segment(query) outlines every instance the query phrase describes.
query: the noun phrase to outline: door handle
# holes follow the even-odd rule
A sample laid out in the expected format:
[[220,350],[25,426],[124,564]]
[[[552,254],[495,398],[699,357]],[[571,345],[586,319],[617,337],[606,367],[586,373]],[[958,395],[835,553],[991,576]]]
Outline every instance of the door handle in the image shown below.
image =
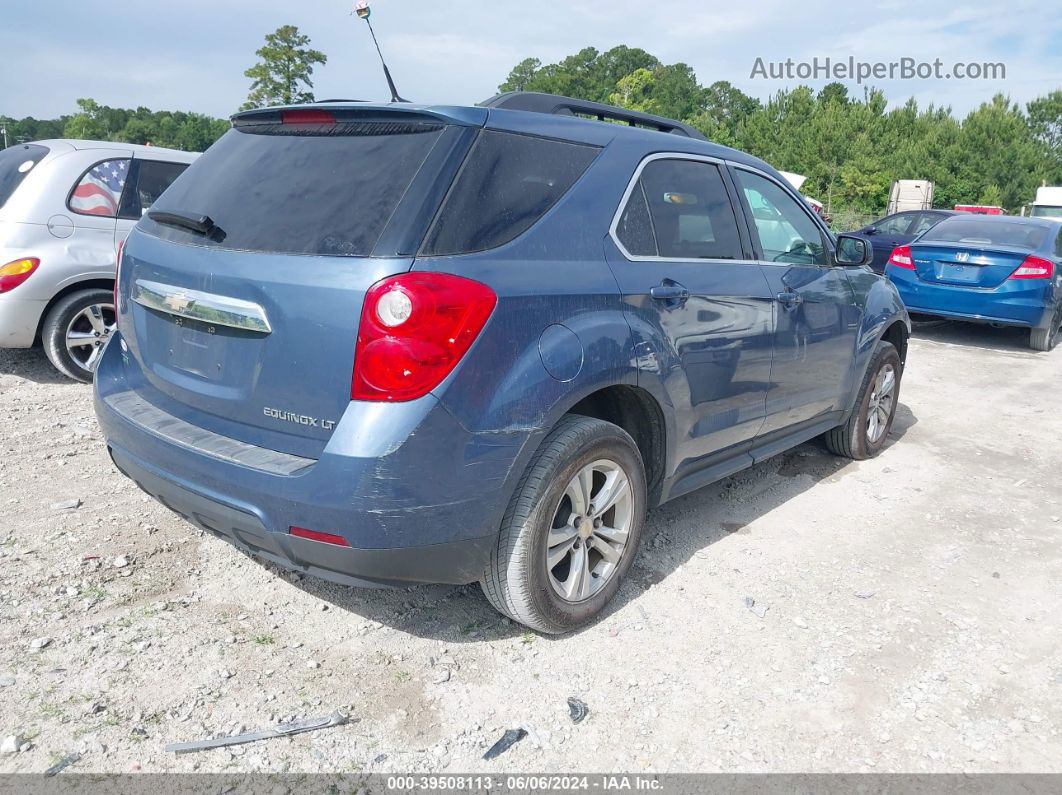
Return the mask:
[[666,281],[665,283],[651,288],[650,293],[651,297],[658,300],[673,301],[685,301],[690,297],[690,293],[688,289],[676,282]]
[[776,299],[777,297],[778,302],[788,309],[792,309],[802,303],[804,299],[800,294],[792,291],[785,291],[777,294]]

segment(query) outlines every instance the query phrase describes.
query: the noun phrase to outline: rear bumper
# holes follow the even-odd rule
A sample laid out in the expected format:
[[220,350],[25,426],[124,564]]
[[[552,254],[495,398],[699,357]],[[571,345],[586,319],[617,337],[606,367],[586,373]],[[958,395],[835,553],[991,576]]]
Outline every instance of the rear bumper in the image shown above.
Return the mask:
[[988,322],[1027,327],[1047,327],[1054,313],[1054,303],[1049,299],[1051,282],[1035,280],[1019,280],[1007,281],[995,289],[972,288],[935,284],[923,281],[913,271],[889,266],[885,272],[896,287],[909,312],[943,316],[982,322]]
[[180,486],[155,471],[144,462],[112,446],[108,449],[117,468],[151,496],[192,524],[232,544],[250,555],[268,560],[282,567],[298,571],[347,586],[366,587],[435,582],[462,584],[475,581],[481,576],[495,541],[495,536],[439,544],[398,549],[366,549],[329,545],[269,530],[255,514],[236,509]]
[[47,301],[18,298],[17,289],[5,294],[0,294],[0,348],[27,348],[32,346],[43,311],[47,305]]
[[[351,403],[320,458],[288,474],[248,465],[249,459],[211,445],[209,451],[193,449],[172,434],[167,437],[118,409],[131,389],[125,379],[119,337],[108,346],[96,375],[96,412],[115,465],[145,491],[185,519],[251,553],[290,568],[349,585],[385,585],[409,583],[469,583],[478,580],[484,571],[515,481],[527,433],[471,434],[432,396],[405,404]],[[343,536],[350,547],[307,540],[289,535],[292,526]]]

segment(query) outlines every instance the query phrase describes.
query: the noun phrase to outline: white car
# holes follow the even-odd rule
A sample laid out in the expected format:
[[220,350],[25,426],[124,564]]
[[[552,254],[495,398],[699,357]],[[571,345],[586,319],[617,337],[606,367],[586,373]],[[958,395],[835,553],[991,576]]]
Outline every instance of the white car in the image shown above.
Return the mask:
[[144,212],[199,154],[140,145],[76,140],[48,140],[12,146],[0,152],[0,348],[27,348],[40,343],[52,364],[68,377],[90,382],[99,356],[114,327],[113,288],[118,247]]

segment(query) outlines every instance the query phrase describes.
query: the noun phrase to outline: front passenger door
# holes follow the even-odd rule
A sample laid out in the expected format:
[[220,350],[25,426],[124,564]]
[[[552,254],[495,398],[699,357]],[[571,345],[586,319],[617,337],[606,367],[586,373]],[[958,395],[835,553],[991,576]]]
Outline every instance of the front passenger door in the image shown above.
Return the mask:
[[862,315],[844,269],[832,266],[831,243],[806,206],[779,182],[761,172],[733,164],[733,175],[742,195],[745,212],[754,233],[756,246],[775,301],[775,352],[762,435],[783,434],[837,419],[845,411],[857,335]]

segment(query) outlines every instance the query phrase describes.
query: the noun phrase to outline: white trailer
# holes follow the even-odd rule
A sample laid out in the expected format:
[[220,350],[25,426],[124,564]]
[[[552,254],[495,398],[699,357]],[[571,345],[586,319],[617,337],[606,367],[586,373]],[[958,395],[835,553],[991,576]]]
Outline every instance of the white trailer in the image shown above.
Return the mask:
[[931,209],[933,205],[934,183],[927,180],[913,179],[915,180],[894,180],[891,190],[886,215],[891,215],[902,211]]
[[1043,217],[1062,218],[1062,187],[1051,187],[1045,186],[1037,189],[1036,198],[1030,209],[1030,215],[1037,217]]

